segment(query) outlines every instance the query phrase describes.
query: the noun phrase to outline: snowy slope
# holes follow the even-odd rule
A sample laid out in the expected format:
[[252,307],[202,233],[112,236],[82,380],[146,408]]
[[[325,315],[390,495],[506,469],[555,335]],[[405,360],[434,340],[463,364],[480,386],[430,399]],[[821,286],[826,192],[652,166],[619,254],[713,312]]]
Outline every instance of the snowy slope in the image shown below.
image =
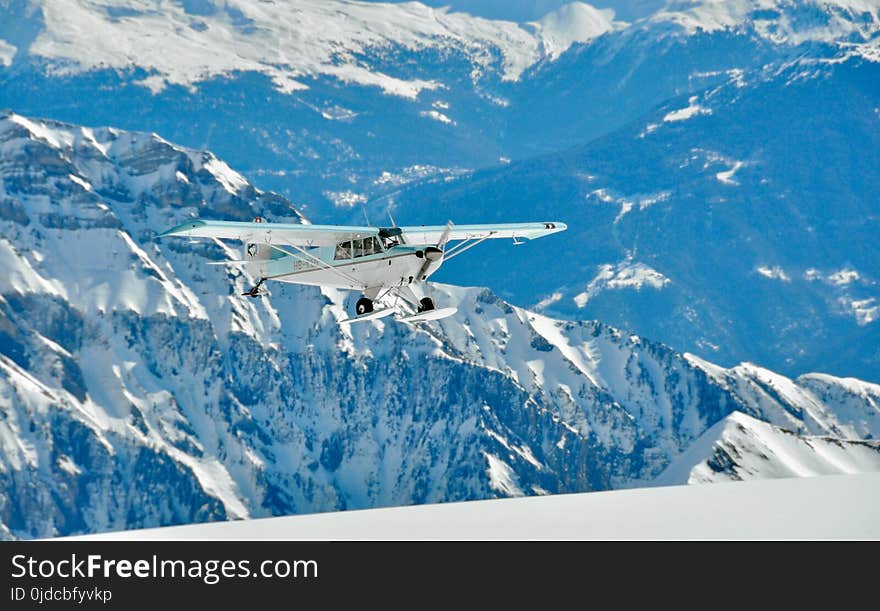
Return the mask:
[[[248,0],[193,3],[165,0],[150,2],[127,0],[43,0],[37,4],[42,16],[41,30],[26,51],[31,55],[49,60],[52,71],[61,74],[107,67],[125,70],[140,67],[149,74],[140,82],[158,92],[169,84],[192,85],[218,75],[247,71],[266,73],[281,91],[291,92],[308,87],[304,79],[322,74],[345,82],[379,87],[387,93],[415,99],[421,90],[444,86],[441,82],[401,78],[370,67],[365,57],[374,60],[392,47],[413,51],[434,47],[462,51],[474,68],[474,75],[497,69],[504,80],[518,80],[524,71],[541,60],[558,58],[574,43],[583,43],[628,24],[614,21],[613,9],[600,10],[581,2],[568,3],[539,20],[525,24],[486,19],[414,2],[396,4],[315,0],[269,3]],[[675,2],[633,24],[633,28],[675,27],[684,34],[746,29],[774,44],[817,42],[847,45],[851,51],[869,59],[880,58],[874,40],[880,28],[880,4],[867,0],[837,0],[833,2],[793,2],[786,0],[704,0],[700,2]]]
[[[819,374],[792,380],[748,364],[727,370],[597,322],[565,322],[509,305],[486,289],[430,285],[435,301],[459,306],[456,317],[414,328],[383,320],[351,328],[334,324],[352,310],[355,294],[275,285],[269,297],[251,301],[238,295],[255,281],[236,270],[204,263],[240,257],[235,249],[211,242],[154,241],[155,233],[190,217],[298,219],[296,211],[279,195],[258,190],[214,155],[173,145],[154,134],[81,127],[6,113],[0,119],[0,408],[0,519],[5,537],[38,537],[200,521],[394,505],[619,488],[655,478],[711,427],[736,410],[798,434],[858,439],[878,436],[878,386]],[[510,256],[527,259],[536,251],[528,244]],[[776,475],[782,464],[771,460],[765,473]]]
[[[690,34],[700,31],[706,32],[743,28],[753,29],[759,35],[775,43],[798,44],[806,41],[819,42],[850,43],[870,41],[875,38],[880,27],[879,6],[875,0],[830,0],[799,2],[792,0],[702,0],[695,2],[674,0],[646,20],[653,22],[673,22]],[[868,49],[862,48],[867,56],[877,58]]]
[[[270,3],[247,0],[195,3],[167,1],[156,2],[47,0],[40,3],[45,28],[29,47],[29,54],[52,61],[53,70],[64,73],[110,67],[125,70],[137,65],[151,74],[141,82],[158,93],[169,84],[189,85],[238,71],[266,73],[281,91],[291,92],[308,87],[304,80],[319,75],[331,76],[343,82],[382,88],[385,93],[415,99],[422,90],[443,87],[441,82],[399,78],[364,64],[363,58],[380,56],[392,46],[412,51],[434,48],[459,49],[472,64],[475,76],[486,70],[498,70],[503,79],[517,80],[523,71],[544,57],[558,55],[575,42],[584,42],[614,28],[611,18],[587,6],[571,8],[531,32],[512,22],[488,20],[416,3],[388,4],[318,0]],[[574,10],[578,21],[560,28],[559,22],[572,16]]]
[[550,59],[557,58],[568,50],[574,43],[585,43],[605,33],[627,24],[614,21],[615,12],[610,9],[600,10],[581,2],[571,2],[545,15],[540,19],[529,24],[540,36],[545,52]]
[[880,471],[880,441],[854,441],[833,437],[801,436],[738,412],[734,412],[708,430],[697,440],[658,477],[650,483],[657,486],[681,484],[693,484],[773,478],[811,477],[821,475],[850,474]]
[[534,539],[568,540],[579,539],[774,539],[877,539],[880,535],[880,522],[876,518],[876,506],[880,497],[880,473],[860,475],[749,482],[708,486],[674,487],[446,504],[241,521],[102,534],[82,538],[93,540],[208,540],[213,539],[284,540],[511,540]]

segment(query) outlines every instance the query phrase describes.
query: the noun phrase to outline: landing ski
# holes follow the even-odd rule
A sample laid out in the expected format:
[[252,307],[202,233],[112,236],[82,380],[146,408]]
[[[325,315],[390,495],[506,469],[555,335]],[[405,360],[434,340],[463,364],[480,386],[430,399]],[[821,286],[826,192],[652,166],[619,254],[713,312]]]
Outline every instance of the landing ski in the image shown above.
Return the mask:
[[457,311],[457,307],[448,307],[444,308],[434,309],[421,312],[415,314],[396,318],[395,321],[406,323],[413,323],[431,321],[445,318],[454,315]]
[[364,314],[339,321],[339,324],[347,324],[378,319],[389,316],[394,312],[394,308],[383,308],[385,309],[376,310]]

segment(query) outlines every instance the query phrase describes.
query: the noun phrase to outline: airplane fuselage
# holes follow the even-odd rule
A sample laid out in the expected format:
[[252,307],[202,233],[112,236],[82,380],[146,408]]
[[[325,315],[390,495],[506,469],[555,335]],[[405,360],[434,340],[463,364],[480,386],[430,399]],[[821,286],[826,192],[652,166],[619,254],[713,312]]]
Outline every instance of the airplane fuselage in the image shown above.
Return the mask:
[[423,281],[438,269],[442,261],[425,259],[425,246],[396,245],[380,252],[340,258],[336,248],[330,247],[321,247],[308,250],[310,257],[300,253],[292,253],[261,261],[255,261],[249,266],[252,271],[267,279],[290,283],[362,290],[371,288],[378,289],[394,286],[402,286]]

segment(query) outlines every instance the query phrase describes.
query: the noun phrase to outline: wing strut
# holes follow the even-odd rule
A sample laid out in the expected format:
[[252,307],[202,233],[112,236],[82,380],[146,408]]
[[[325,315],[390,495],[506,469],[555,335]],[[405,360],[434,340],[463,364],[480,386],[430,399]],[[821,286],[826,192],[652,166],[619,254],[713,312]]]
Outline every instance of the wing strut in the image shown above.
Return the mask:
[[443,258],[448,261],[474,247],[493,236],[490,234],[474,241],[466,240],[453,247]]

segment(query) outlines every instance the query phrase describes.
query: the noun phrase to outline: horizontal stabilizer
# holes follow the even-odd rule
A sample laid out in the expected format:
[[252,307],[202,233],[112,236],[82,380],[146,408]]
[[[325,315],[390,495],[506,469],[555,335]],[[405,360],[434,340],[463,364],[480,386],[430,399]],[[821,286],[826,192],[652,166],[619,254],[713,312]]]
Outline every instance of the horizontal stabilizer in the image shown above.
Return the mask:
[[263,261],[245,260],[225,260],[221,261],[217,261],[207,262],[207,265],[212,265],[217,266],[224,265],[234,267],[244,267],[249,264],[256,263],[263,263]]

